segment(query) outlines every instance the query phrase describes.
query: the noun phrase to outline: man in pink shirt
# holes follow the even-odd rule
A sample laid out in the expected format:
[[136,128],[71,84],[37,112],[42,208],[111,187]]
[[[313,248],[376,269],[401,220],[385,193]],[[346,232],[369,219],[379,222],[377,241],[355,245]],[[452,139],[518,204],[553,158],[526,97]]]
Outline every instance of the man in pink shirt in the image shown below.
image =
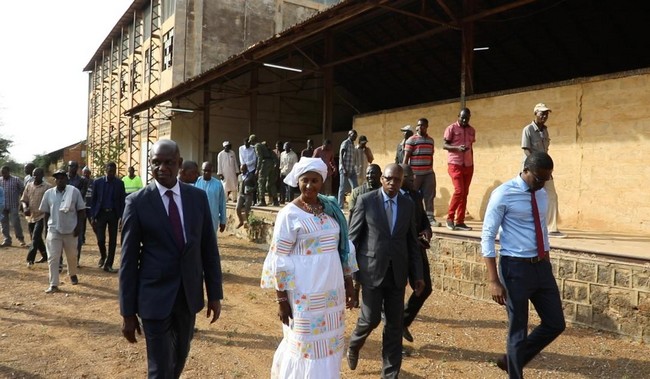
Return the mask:
[[448,151],[448,172],[454,186],[454,192],[451,198],[446,223],[447,228],[451,230],[457,230],[468,231],[473,229],[464,223],[469,188],[473,175],[474,168],[473,161],[473,151],[472,146],[475,141],[475,130],[469,123],[471,113],[468,108],[463,108],[459,113],[457,121],[450,125],[445,129],[443,138],[444,142],[443,148]]

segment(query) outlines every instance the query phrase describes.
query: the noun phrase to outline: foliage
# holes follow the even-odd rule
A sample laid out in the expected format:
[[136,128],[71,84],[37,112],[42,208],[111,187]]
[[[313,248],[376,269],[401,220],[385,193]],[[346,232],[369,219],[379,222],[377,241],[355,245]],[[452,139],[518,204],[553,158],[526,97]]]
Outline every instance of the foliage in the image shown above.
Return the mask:
[[35,155],[33,160],[32,163],[37,167],[43,168],[44,170],[48,169],[51,163],[51,158],[47,155],[42,155],[39,154]]
[[13,141],[11,140],[0,137],[0,161],[4,162],[5,158],[9,155],[9,149],[13,143]]
[[264,219],[256,216],[251,212],[248,217],[248,223],[250,227],[252,227],[259,226],[264,224]]
[[0,166],[8,166],[12,175],[20,177],[23,177],[24,168],[22,164],[16,162],[12,159],[6,160],[4,158],[0,158]]
[[103,168],[107,162],[115,162],[119,168],[124,163],[121,158],[125,150],[125,143],[121,142],[117,143],[114,142],[100,149],[92,149],[91,154],[94,167],[98,167]]

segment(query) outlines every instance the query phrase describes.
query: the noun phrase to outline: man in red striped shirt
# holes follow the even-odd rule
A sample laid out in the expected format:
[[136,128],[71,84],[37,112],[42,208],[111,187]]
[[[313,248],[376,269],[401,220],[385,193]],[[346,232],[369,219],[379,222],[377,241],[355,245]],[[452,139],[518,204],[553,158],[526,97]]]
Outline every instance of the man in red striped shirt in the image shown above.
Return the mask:
[[426,214],[432,226],[437,227],[442,225],[435,220],[433,201],[436,194],[436,177],[433,168],[434,140],[427,134],[428,126],[428,120],[425,118],[420,118],[417,123],[416,134],[407,139],[404,148],[404,159],[403,163],[410,165],[415,175],[414,186],[414,190],[422,192]]

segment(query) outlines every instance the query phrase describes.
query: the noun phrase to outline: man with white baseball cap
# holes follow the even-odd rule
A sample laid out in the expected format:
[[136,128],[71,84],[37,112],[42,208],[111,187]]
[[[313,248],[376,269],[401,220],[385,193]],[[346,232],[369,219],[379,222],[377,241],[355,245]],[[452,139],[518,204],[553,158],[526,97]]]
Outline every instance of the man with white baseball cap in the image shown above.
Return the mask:
[[[541,152],[548,153],[550,142],[548,128],[546,124],[551,110],[545,103],[539,103],[534,106],[534,110],[535,119],[529,124],[523,128],[521,146],[524,152],[524,159],[534,152]],[[560,232],[557,226],[558,204],[558,199],[554,184],[553,177],[544,184],[548,197],[547,225],[549,237],[561,238],[565,238],[566,234]]]

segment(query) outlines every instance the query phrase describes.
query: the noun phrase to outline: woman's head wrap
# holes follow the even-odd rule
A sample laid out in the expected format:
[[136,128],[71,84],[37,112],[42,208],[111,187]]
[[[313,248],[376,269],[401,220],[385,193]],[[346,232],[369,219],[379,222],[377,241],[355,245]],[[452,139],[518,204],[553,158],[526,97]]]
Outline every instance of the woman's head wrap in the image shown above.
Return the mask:
[[298,187],[298,181],[299,177],[306,173],[311,171],[320,174],[324,182],[327,177],[327,167],[321,158],[315,158],[301,157],[299,161],[295,163],[292,169],[286,177],[285,176],[284,182],[288,185],[294,187]]

